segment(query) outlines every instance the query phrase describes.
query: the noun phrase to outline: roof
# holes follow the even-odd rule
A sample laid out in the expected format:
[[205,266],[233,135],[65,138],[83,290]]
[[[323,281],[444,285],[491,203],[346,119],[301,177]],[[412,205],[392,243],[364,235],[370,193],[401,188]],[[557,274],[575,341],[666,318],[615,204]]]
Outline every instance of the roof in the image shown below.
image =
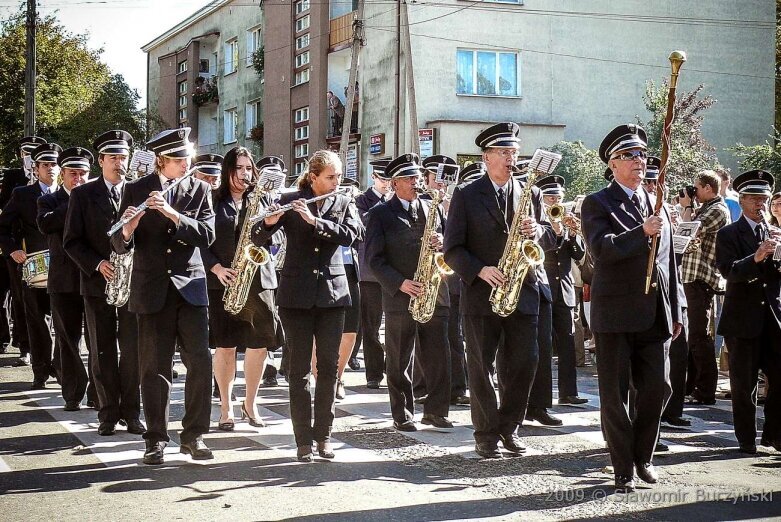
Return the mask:
[[213,0],[213,1],[167,31],[141,47],[141,50],[146,53],[157,47],[166,41],[189,27],[205,18],[233,0]]

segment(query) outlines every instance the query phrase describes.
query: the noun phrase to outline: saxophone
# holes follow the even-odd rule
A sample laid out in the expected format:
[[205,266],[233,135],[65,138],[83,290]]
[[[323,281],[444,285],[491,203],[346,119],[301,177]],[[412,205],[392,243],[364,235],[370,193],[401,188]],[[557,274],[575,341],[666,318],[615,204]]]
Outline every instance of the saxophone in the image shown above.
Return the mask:
[[252,281],[257,270],[258,266],[266,264],[271,260],[270,254],[265,248],[254,245],[251,239],[251,233],[253,226],[251,217],[259,213],[262,198],[265,193],[257,183],[255,189],[249,196],[244,221],[231,268],[237,272],[237,277],[225,290],[223,297],[224,307],[226,311],[234,315],[239,314],[246,305]]
[[532,187],[538,173],[537,169],[528,169],[531,171],[521,196],[518,210],[515,214],[512,222],[503,254],[497,267],[505,277],[504,283],[492,289],[489,300],[492,305],[492,311],[502,317],[507,317],[515,311],[518,303],[523,282],[530,268],[534,269],[544,262],[545,255],[543,250],[534,240],[524,237],[521,231],[521,222],[532,213]]
[[130,293],[130,286],[133,264],[133,252],[132,250],[124,254],[118,254],[112,251],[110,255],[110,263],[114,268],[115,273],[113,278],[107,282],[105,291],[107,304],[114,306],[118,308],[123,306],[127,303]]
[[450,275],[454,272],[445,262],[442,252],[436,252],[431,244],[431,240],[436,231],[438,220],[438,207],[442,200],[442,196],[439,191],[429,191],[425,189],[420,190],[432,196],[432,201],[424,230],[417,268],[413,279],[422,285],[422,290],[418,297],[411,297],[408,308],[414,320],[420,323],[426,323],[432,318],[436,304],[439,289],[443,275]]

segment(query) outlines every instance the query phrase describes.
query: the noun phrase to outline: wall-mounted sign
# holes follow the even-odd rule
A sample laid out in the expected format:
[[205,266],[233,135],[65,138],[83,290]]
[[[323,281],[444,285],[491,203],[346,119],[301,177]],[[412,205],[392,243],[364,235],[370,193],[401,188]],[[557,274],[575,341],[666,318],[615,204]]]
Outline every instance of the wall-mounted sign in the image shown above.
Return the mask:
[[372,155],[380,155],[384,154],[385,134],[381,133],[379,134],[375,134],[370,136],[370,148],[369,153]]
[[434,154],[434,129],[419,129],[419,142],[420,158],[424,159]]

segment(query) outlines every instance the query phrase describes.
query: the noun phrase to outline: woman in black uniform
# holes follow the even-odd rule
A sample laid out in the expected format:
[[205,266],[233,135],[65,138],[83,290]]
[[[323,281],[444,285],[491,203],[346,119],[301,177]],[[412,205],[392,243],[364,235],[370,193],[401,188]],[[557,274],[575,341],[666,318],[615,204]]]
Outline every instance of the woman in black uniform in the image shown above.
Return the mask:
[[[277,295],[279,311],[287,336],[286,349],[289,353],[288,374],[291,414],[299,461],[312,462],[312,441],[317,442],[317,452],[323,458],[334,458],[330,438],[333,417],[339,347],[344,324],[345,310],[351,303],[341,246],[350,246],[359,232],[361,224],[351,198],[344,195],[334,195],[309,204],[305,200],[333,192],[338,186],[342,170],[342,162],[334,152],[322,150],[315,153],[310,159],[307,172],[300,179],[297,191],[283,194],[279,205],[292,204],[291,210],[267,218],[253,229],[256,244],[264,244],[279,227],[283,227],[287,238],[287,250]],[[318,378],[316,382],[313,421],[310,386],[311,361],[313,341],[316,341]]]
[[[235,423],[231,401],[236,369],[236,349],[245,349],[244,370],[246,396],[241,406],[242,417],[255,427],[265,426],[256,409],[256,398],[268,351],[280,346],[284,341],[281,325],[275,309],[274,296],[277,280],[273,262],[259,266],[253,278],[246,305],[237,316],[225,311],[223,300],[225,288],[235,280],[237,273],[231,267],[247,211],[248,201],[253,189],[250,183],[258,178],[258,172],[250,152],[245,147],[235,147],[226,154],[222,166],[220,187],[212,193],[215,216],[215,241],[208,249],[202,252],[208,276],[210,344],[216,347],[213,362],[215,376],[220,392],[221,411],[217,429],[232,432]],[[270,198],[263,196],[263,208],[270,203]],[[269,244],[258,245],[268,248]]]

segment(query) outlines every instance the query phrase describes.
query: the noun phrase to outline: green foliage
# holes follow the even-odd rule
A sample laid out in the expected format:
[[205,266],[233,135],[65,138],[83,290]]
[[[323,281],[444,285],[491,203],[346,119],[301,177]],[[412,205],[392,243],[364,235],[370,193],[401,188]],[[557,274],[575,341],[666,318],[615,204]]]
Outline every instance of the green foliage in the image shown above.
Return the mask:
[[553,173],[564,177],[567,195],[566,199],[571,200],[578,195],[588,195],[601,189],[607,184],[603,177],[606,166],[600,159],[596,151],[589,149],[580,141],[572,142],[562,141],[552,147],[551,151],[562,155],[562,159]]
[[[38,17],[36,38],[37,58],[36,109],[37,134],[64,147],[79,145],[88,147],[98,134],[114,128],[124,128],[140,139],[144,137],[144,115],[137,110],[138,94],[127,85],[120,75],[112,76],[108,66],[100,61],[101,50],[90,50],[87,45],[87,36],[70,34],[58,21],[54,15]],[[25,13],[21,11],[0,25],[0,163],[8,164],[15,160],[17,143],[24,133],[25,65]]]
[[263,77],[264,71],[264,48],[265,47],[261,46],[253,52],[252,57],[252,65],[259,77]]
[[[695,175],[701,170],[719,168],[719,164],[715,154],[715,149],[704,137],[701,130],[704,112],[717,102],[709,95],[701,98],[702,84],[690,92],[678,92],[675,107],[675,114],[671,131],[671,148],[668,162],[666,186],[674,189],[691,183]],[[653,81],[647,81],[644,99],[646,108],[651,114],[650,120],[643,122],[639,116],[636,121],[647,131],[650,155],[661,156],[661,135],[667,108],[668,83],[665,79],[658,87]]]
[[749,146],[738,143],[735,147],[730,149],[739,160],[741,171],[745,171],[757,169],[762,169],[771,172],[776,180],[776,187],[781,186],[781,136],[777,131],[775,136],[771,136],[764,144]]

